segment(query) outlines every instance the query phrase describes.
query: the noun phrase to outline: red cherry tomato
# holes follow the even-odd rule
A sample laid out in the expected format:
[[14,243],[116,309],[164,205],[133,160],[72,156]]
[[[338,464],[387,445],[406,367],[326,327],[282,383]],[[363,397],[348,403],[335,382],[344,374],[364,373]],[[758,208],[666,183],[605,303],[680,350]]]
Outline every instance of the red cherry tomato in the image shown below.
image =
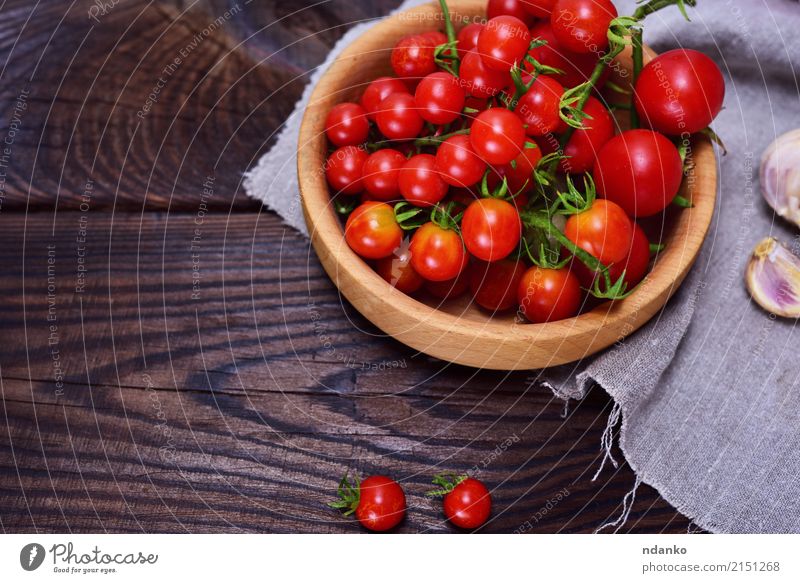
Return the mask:
[[466,210],[462,218],[462,233],[467,250],[478,259],[489,262],[497,261],[506,257],[517,248],[521,234],[521,222],[519,214],[515,206],[504,200],[493,198],[485,198],[474,201]]
[[383,532],[395,527],[403,520],[406,510],[406,500],[403,490],[397,482],[385,476],[371,476],[361,482],[359,488],[359,501],[355,511],[355,515],[361,524],[367,529],[378,532]]
[[[497,175],[501,181],[503,176],[506,178],[509,191],[513,194],[523,195],[533,190],[535,186],[533,175],[535,169],[542,156],[542,150],[534,143],[528,142],[523,148],[521,153],[514,159],[513,164],[502,166],[497,169]],[[525,207],[520,200],[521,196],[517,196],[514,200],[515,205],[519,208]],[[523,200],[527,200],[526,196]]]
[[380,131],[386,138],[394,140],[409,140],[418,137],[424,125],[424,120],[420,115],[413,96],[407,93],[393,93],[381,103],[376,113],[376,122]]
[[611,201],[598,198],[589,209],[583,212],[569,217],[564,230],[565,236],[577,246],[593,256],[606,266],[622,260],[628,255],[633,235],[633,224],[622,208]]
[[[563,48],[556,39],[549,22],[543,22],[534,26],[531,30],[531,38],[545,40],[547,44],[531,49],[528,54],[542,64],[559,70],[563,72],[552,76],[565,87],[575,87],[589,79],[598,61],[598,55],[590,53],[574,53]],[[601,88],[610,74],[610,70],[606,68],[595,86]],[[525,61],[523,68],[526,72],[531,72],[533,67],[529,62]]]
[[557,269],[550,269],[533,266],[523,275],[518,288],[518,299],[520,308],[527,319],[534,323],[542,323],[566,319],[578,314],[581,304],[581,292],[579,280],[567,268]]
[[416,273],[410,263],[411,255],[407,239],[391,256],[378,260],[376,264],[376,272],[391,285],[399,291],[408,294],[412,294],[422,287],[424,279]]
[[445,72],[435,72],[422,79],[416,89],[415,100],[420,115],[424,120],[436,125],[446,125],[456,120],[460,115],[464,107],[466,92],[461,86],[458,79],[449,73]]
[[447,300],[454,299],[464,294],[467,290],[469,285],[468,270],[465,270],[456,278],[439,282],[426,281],[424,285],[425,289],[434,297],[443,300]]
[[530,33],[526,24],[514,16],[503,15],[492,18],[488,21],[479,35],[477,49],[486,66],[491,69],[507,73],[515,63],[521,63],[527,53],[530,42]]
[[369,119],[374,121],[376,112],[379,108],[381,102],[393,93],[408,93],[407,87],[401,80],[390,77],[380,77],[369,84],[362,95],[360,103],[363,108],[367,111]]
[[448,185],[460,187],[470,187],[480,181],[486,168],[486,162],[479,157],[472,147],[469,135],[457,135],[449,138],[442,143],[436,153],[436,170]]
[[524,22],[529,28],[534,22],[536,18],[525,10],[525,0],[489,0],[487,7],[487,18],[491,19],[498,16],[507,15],[515,17]]
[[432,39],[423,35],[413,35],[400,40],[393,49],[391,55],[391,64],[396,76],[403,78],[421,78],[436,71],[434,55],[436,45]]
[[403,235],[402,230],[396,221],[393,208],[382,202],[368,201],[363,203],[354,210],[347,219],[345,227],[345,238],[349,246],[360,256],[367,259],[379,259],[390,256],[401,244]]
[[584,129],[576,130],[564,148],[564,155],[569,157],[560,163],[561,170],[566,173],[579,174],[591,171],[600,149],[614,136],[615,124],[612,115],[598,99],[591,96],[582,110],[592,118],[583,120]]
[[363,150],[354,146],[344,146],[334,151],[328,159],[325,165],[325,171],[327,182],[335,192],[350,195],[360,193],[363,189],[362,172],[364,164],[369,155]]
[[472,529],[478,528],[486,522],[491,512],[491,495],[482,482],[472,478],[466,478],[454,487],[452,491],[445,495],[443,502],[444,514],[451,523],[459,528]]
[[395,199],[400,192],[398,181],[400,168],[406,163],[406,157],[398,151],[393,149],[383,149],[370,154],[363,166],[363,184],[366,191],[374,200],[387,201]]
[[679,135],[697,132],[710,125],[722,108],[725,92],[724,79],[717,65],[707,56],[697,51],[688,49],[675,49],[659,55],[644,67],[637,81],[634,98],[637,111],[642,119],[653,129],[671,135]]
[[608,46],[607,30],[610,24],[618,15],[617,11],[611,0],[557,0],[552,10],[551,23],[552,29],[560,45],[573,52],[580,53],[592,53],[598,56],[606,50]]
[[469,267],[469,281],[470,289],[476,303],[483,308],[493,312],[508,310],[517,305],[517,290],[521,279],[526,270],[526,266],[523,262],[509,259],[505,259],[491,263],[477,262]]
[[459,71],[460,76],[469,94],[473,96],[485,99],[496,95],[504,88],[513,83],[509,71],[498,71],[487,67],[476,49],[467,52],[463,57]]
[[522,0],[523,8],[531,15],[538,18],[550,18],[552,10],[556,0]]
[[519,117],[506,108],[499,107],[488,109],[478,114],[471,127],[470,142],[473,148],[478,155],[491,165],[503,165],[509,163],[521,154],[525,139],[525,131]]
[[360,105],[353,103],[341,103],[334,106],[327,115],[325,123],[325,130],[328,140],[336,146],[357,145],[366,141],[369,131],[369,124],[366,111]]
[[421,226],[413,235],[410,246],[411,258],[411,265],[418,274],[427,280],[440,282],[454,279],[463,271],[467,264],[468,258],[461,239],[455,230],[445,229],[431,222]]
[[432,154],[418,154],[405,161],[399,172],[398,183],[400,192],[404,198],[416,206],[425,207],[433,206],[444,198],[448,191],[448,185],[435,169],[436,159]]
[[463,59],[466,53],[471,50],[476,49],[479,35],[484,26],[482,23],[471,23],[460,30],[457,36],[457,50],[459,58]]
[[[646,275],[650,260],[650,245],[646,235],[639,225],[634,222],[634,232],[630,248],[626,258],[609,266],[609,275],[612,285],[625,273],[626,290],[630,290],[638,284]],[[570,269],[577,276],[583,287],[588,289],[593,286],[598,273],[590,269],[576,258],[571,261]]]
[[517,114],[526,125],[525,130],[529,136],[543,136],[552,132],[562,130],[566,125],[560,117],[560,101],[564,92],[564,87],[556,80],[547,76],[538,76],[530,88],[520,99],[515,108]]
[[603,146],[598,155],[594,166],[593,175],[599,195],[618,204],[632,217],[644,217],[651,216],[660,212],[669,205],[679,191],[683,176],[682,163],[677,149],[670,140],[658,133],[648,130],[629,130],[613,138]]

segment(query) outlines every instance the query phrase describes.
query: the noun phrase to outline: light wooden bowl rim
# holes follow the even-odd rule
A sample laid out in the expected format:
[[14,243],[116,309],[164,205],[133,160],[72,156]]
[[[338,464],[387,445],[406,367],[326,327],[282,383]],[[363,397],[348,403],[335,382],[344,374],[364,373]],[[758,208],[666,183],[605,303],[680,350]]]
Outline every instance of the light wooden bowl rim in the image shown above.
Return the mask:
[[[381,60],[388,67],[388,50],[404,35],[437,29],[442,22],[440,9],[435,2],[387,18],[367,31],[346,48],[320,80],[313,92],[301,126],[298,150],[298,173],[303,210],[313,246],[324,268],[340,291],[355,308],[385,333],[422,352],[447,361],[475,367],[503,370],[539,369],[579,360],[622,340],[657,314],[681,284],[698,255],[714,212],[717,184],[717,162],[711,142],[703,136],[693,137],[692,145],[695,167],[690,181],[685,179],[681,194],[694,202],[693,208],[681,210],[664,241],[667,245],[646,280],[625,300],[602,305],[575,318],[544,324],[517,323],[509,317],[481,316],[476,307],[462,315],[454,315],[433,307],[395,290],[345,244],[341,224],[330,203],[330,196],[322,169],[326,156],[324,121],[328,110],[336,103],[357,97],[359,80]],[[471,18],[483,14],[486,0],[450,0],[451,14]],[[625,53],[617,59],[624,69],[630,70],[630,55]]]

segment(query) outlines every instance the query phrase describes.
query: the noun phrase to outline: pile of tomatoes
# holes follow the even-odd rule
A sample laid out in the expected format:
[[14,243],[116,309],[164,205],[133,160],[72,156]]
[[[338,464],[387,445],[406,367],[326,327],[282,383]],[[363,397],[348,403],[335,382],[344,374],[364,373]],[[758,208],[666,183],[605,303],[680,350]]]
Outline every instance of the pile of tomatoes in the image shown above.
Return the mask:
[[[589,296],[606,299],[623,298],[646,276],[654,247],[636,220],[661,214],[674,201],[688,204],[679,196],[693,133],[705,130],[723,107],[724,79],[711,58],[689,49],[672,50],[635,69],[632,92],[608,81],[614,56],[640,32],[643,13],[621,19],[611,0],[490,0],[485,21],[467,23],[456,33],[448,18],[446,32],[428,32],[400,39],[390,54],[394,77],[379,77],[367,85],[358,102],[339,103],[329,111],[324,128],[332,149],[323,169],[338,211],[346,215],[345,238],[351,249],[374,266],[377,273],[399,291],[447,300],[469,293],[477,305],[491,312],[517,309],[531,322],[548,322],[578,315]],[[634,130],[620,131],[612,110],[629,109]]]

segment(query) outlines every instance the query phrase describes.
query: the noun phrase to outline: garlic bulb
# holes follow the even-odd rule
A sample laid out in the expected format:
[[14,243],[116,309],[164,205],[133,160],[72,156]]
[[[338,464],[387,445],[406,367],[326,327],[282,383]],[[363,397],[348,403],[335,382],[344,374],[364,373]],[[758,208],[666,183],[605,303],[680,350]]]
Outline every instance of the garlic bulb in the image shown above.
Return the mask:
[[762,307],[769,312],[783,317],[794,318],[800,317],[800,257],[794,254],[784,245],[772,237],[768,237],[759,242],[755,248],[747,267],[745,277],[747,287],[754,300]]
[[760,182],[762,194],[767,202],[775,211],[779,215],[800,226],[800,128],[784,134],[777,139],[767,148],[762,157],[760,172]]

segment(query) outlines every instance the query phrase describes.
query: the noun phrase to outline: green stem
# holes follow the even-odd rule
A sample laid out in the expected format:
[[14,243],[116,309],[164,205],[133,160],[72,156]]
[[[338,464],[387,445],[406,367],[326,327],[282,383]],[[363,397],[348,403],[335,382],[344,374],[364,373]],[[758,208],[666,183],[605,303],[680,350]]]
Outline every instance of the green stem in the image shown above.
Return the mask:
[[633,17],[638,20],[642,20],[647,16],[666,7],[673,5],[678,5],[681,10],[681,12],[685,14],[685,5],[693,7],[696,5],[696,0],[651,0],[648,2],[638,7],[634,13]]
[[633,63],[632,80],[632,85],[634,91],[631,97],[630,118],[631,129],[636,129],[640,127],[640,120],[635,105],[634,99],[636,83],[643,67],[643,49],[642,30],[640,29],[634,29],[631,37],[632,45],[632,59]]
[[438,0],[441,7],[445,24],[445,29],[448,40],[451,44],[450,51],[450,55],[453,60],[453,66],[456,77],[458,75],[460,62],[459,64],[458,53],[456,48],[457,38],[453,24],[451,20],[448,6],[446,0]]
[[550,219],[541,214],[533,213],[524,213],[521,216],[526,225],[545,230],[548,234],[553,236],[558,242],[566,248],[589,268],[594,271],[601,272],[607,268],[590,254],[576,245],[553,224]]
[[432,136],[421,138],[414,140],[414,145],[419,147],[439,145],[448,138],[458,135],[465,135],[471,133],[469,128],[459,130],[437,136]]

